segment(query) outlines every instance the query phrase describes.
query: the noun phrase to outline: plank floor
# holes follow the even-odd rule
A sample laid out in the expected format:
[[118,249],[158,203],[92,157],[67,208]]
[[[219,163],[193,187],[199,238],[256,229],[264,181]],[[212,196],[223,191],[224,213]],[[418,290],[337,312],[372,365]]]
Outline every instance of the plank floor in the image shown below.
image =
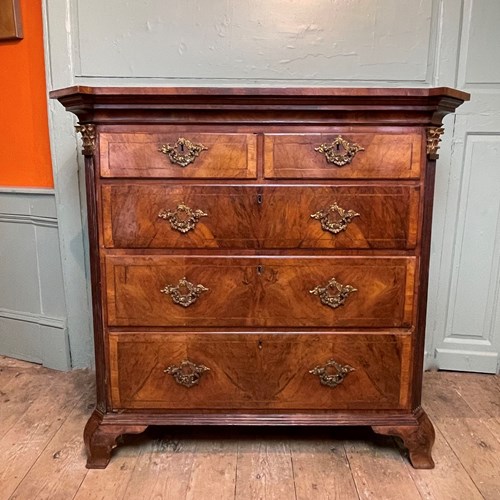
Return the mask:
[[373,434],[369,428],[150,428],[142,435],[124,437],[106,470],[86,470],[82,431],[93,406],[94,392],[92,373],[82,370],[65,373],[0,356],[0,499],[48,499],[52,500],[87,499],[257,500],[375,499],[500,500],[500,376],[444,372],[425,373],[423,404],[437,429],[433,455],[437,466],[434,470],[414,470],[403,455],[398,440]]

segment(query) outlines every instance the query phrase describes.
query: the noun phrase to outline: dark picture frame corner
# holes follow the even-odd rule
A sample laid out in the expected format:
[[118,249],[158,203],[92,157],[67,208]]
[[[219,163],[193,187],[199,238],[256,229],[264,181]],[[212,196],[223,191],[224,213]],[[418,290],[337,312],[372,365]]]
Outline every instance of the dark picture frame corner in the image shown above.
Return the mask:
[[23,39],[23,32],[21,15],[20,0],[0,0],[0,42],[7,41],[13,41]]

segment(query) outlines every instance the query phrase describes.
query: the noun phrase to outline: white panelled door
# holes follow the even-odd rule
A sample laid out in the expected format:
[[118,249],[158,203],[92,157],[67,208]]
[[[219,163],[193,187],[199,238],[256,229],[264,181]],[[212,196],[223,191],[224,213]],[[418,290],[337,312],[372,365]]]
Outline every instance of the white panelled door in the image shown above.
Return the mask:
[[456,87],[471,93],[471,101],[461,106],[452,121],[445,123],[447,137],[438,167],[442,167],[447,173],[447,183],[439,171],[436,195],[436,212],[431,269],[431,284],[438,290],[431,290],[429,295],[437,300],[429,304],[427,364],[441,369],[495,373],[499,370],[500,334],[500,28],[500,2],[496,0],[469,0],[464,2],[456,72]]

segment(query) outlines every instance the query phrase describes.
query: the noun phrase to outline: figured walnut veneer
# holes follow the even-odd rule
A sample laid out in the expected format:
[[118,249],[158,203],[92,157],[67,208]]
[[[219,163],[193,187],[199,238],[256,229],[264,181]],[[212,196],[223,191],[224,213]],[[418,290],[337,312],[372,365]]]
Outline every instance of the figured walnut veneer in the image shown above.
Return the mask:
[[[195,256],[128,255],[106,257],[108,325],[112,326],[189,327],[323,327],[327,328],[344,327],[364,328],[383,327],[411,327],[413,320],[414,277],[416,261],[414,257],[368,258],[352,257],[257,257]],[[167,284],[177,283],[183,276],[210,289],[197,300],[196,307],[181,308],[158,292]],[[358,290],[346,301],[346,306],[335,311],[322,306],[318,298],[309,292],[317,286],[327,283],[332,276],[343,283],[352,285]]]
[[[152,332],[147,335],[129,333],[125,335],[110,334],[110,352],[113,406],[117,408],[197,409],[256,410],[272,409],[277,410],[386,409],[406,408],[408,401],[407,380],[409,371],[411,335],[373,334],[257,334],[161,334]],[[179,360],[189,358],[210,369],[193,389],[188,391],[165,373],[165,360],[172,359]],[[357,366],[334,391],[322,390],[319,379],[309,371],[334,357],[341,365]]]
[[83,432],[90,468],[105,468],[121,434],[141,432],[149,425],[369,425],[378,433],[401,437],[415,468],[432,468],[433,426],[420,406],[434,173],[443,118],[470,96],[454,89],[263,89],[70,87],[50,94],[79,117],[85,161],[96,359],[97,405]]
[[[420,185],[318,186],[285,185],[275,186],[227,186],[146,184],[137,183],[111,183],[102,186],[104,244],[109,248],[169,248],[272,249],[363,248],[409,249],[416,247],[420,196]],[[320,210],[326,210],[335,202],[346,209],[353,210],[360,215],[351,221],[348,231],[342,231],[334,237],[322,229],[320,222],[310,217]],[[181,203],[208,214],[197,222],[196,229],[183,234],[171,230],[170,224],[157,216],[161,211],[174,209]]]

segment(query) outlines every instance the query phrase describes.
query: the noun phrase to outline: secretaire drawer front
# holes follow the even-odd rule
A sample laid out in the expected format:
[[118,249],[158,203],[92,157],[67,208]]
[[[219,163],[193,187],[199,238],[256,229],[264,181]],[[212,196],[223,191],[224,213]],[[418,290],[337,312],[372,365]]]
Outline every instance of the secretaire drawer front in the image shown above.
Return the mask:
[[147,133],[143,132],[127,133],[102,132],[99,137],[100,171],[102,177],[137,177],[160,178],[256,178],[256,136],[252,134],[224,134],[181,131],[173,133]]
[[111,326],[216,327],[220,326],[235,327],[243,325],[250,327],[409,327],[412,320],[416,257],[377,258],[343,257],[300,258],[258,257],[173,257],[157,256],[110,256],[106,258],[108,321]]
[[419,190],[418,186],[287,186],[175,186],[155,184],[108,184],[101,186],[104,244],[109,248],[312,248],[388,248],[400,249],[415,248],[418,225]]
[[403,334],[286,334],[201,334],[113,333],[109,335],[112,403],[114,408],[200,409],[267,408],[294,410],[397,408],[403,407],[407,401],[411,336]]
[[331,179],[354,178],[418,178],[420,174],[422,147],[421,133],[413,132],[395,134],[383,133],[365,133],[345,131],[319,134],[269,134],[265,136],[265,177],[270,178],[320,178]]

